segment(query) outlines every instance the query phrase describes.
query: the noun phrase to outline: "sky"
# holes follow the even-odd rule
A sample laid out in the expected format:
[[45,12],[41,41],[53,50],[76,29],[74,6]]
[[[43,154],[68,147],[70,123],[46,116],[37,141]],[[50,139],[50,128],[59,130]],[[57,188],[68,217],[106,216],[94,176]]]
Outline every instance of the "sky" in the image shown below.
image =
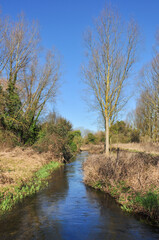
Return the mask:
[[[104,7],[109,3],[117,7],[122,17],[126,21],[132,17],[136,20],[139,25],[141,40],[140,49],[137,63],[132,76],[131,75],[132,81],[131,89],[136,89],[137,76],[139,71],[145,63],[151,61],[152,55],[152,46],[155,42],[155,33],[159,25],[159,16],[158,12],[159,8],[159,0],[112,0],[108,1],[104,0],[28,0],[0,0],[1,14],[11,16],[14,20],[22,11],[28,20],[37,20],[39,24],[43,48],[49,49],[54,45],[62,57],[62,83],[57,97],[56,104],[48,106],[50,111],[55,110],[73,124],[74,130],[82,127],[92,131],[96,131],[100,129],[97,119],[97,114],[89,111],[86,102],[84,101],[85,87],[81,80],[80,67],[84,59],[84,44],[83,37],[84,33],[89,26],[92,26],[93,22],[99,15]],[[121,116],[123,120],[126,116],[126,112],[135,110],[135,106],[137,95],[135,91],[127,106],[127,109]]]

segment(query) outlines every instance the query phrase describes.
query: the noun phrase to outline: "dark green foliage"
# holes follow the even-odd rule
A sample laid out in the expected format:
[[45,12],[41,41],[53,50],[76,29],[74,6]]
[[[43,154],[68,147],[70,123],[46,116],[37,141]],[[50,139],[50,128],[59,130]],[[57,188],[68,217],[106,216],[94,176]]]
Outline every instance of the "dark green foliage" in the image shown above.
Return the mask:
[[72,141],[69,145],[70,148],[73,153],[76,152],[77,152],[77,145],[73,142]]
[[140,132],[136,129],[134,129],[126,124],[124,121],[118,121],[110,127],[110,135],[111,143],[124,143],[135,142],[139,142],[140,140]]
[[0,96],[1,100],[0,107],[0,123],[1,129],[6,131],[10,131],[14,134],[19,138],[20,137],[21,138],[23,130],[22,112],[21,109],[22,103],[21,103],[18,91],[13,82],[10,81],[9,80],[7,89],[4,92],[1,86],[0,89]]
[[79,151],[80,148],[82,144],[82,141],[81,132],[78,130],[74,131],[70,131],[68,135],[68,143],[70,147],[72,152],[76,152]]
[[41,152],[45,151],[51,151],[53,155],[57,158],[66,159],[64,160],[69,160],[73,155],[75,153],[79,150],[79,147],[81,139],[81,135],[80,131],[72,131],[72,124],[64,118],[59,116],[58,117],[56,113],[51,113],[47,118],[46,122],[43,123],[39,132],[38,137],[38,141],[33,146]]
[[[140,142],[140,131],[137,129],[133,128],[127,124],[123,121],[118,121],[111,125],[110,130],[110,143],[123,143],[136,142]],[[97,144],[104,143],[105,141],[105,133],[101,131],[100,131],[93,134],[94,133],[88,133],[86,137],[85,138],[85,144]]]
[[8,83],[8,87],[6,91],[6,114],[8,114],[8,116],[13,117],[13,118],[18,115],[19,112],[21,108],[21,104],[22,106],[20,99],[17,88],[16,88],[14,83],[10,82]]
[[127,130],[126,123],[123,121],[117,121],[116,123],[112,125],[110,130],[113,134],[124,133],[122,134],[127,133],[128,129]]
[[95,144],[96,142],[96,136],[92,133],[88,133],[87,138],[86,136],[85,143],[88,144],[90,143]]
[[131,137],[130,135],[131,139],[131,142],[135,142],[139,143],[140,141],[140,134],[139,130],[135,129],[134,128],[131,132]]
[[30,128],[23,132],[23,142],[27,145],[31,145],[35,143],[37,141],[39,132],[40,130],[40,125],[38,124],[32,124],[30,127]]

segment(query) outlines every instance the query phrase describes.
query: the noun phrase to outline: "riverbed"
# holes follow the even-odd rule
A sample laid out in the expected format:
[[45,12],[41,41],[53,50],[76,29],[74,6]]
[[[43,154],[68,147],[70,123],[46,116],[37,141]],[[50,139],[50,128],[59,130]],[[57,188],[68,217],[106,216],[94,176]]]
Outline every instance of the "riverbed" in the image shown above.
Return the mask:
[[14,208],[14,210],[0,220],[0,240],[8,240],[12,239],[19,240],[28,240],[32,239],[43,240],[120,240],[159,240],[159,228],[150,226],[145,223],[140,221],[133,216],[125,214],[110,196],[99,191],[94,190],[85,186],[83,180],[82,164],[85,160],[87,156],[87,152],[83,152],[76,157],[76,160],[62,167],[54,172],[47,188],[38,193],[32,197],[26,199]]

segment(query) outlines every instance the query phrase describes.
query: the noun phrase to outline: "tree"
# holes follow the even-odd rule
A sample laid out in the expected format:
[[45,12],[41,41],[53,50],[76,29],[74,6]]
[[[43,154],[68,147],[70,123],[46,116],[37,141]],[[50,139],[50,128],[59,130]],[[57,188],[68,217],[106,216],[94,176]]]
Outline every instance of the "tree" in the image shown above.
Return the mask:
[[138,100],[136,109],[135,114],[135,119],[137,130],[138,128],[142,136],[149,136],[151,140],[153,137],[153,106],[149,100],[149,91],[146,90],[142,92],[139,99]]
[[[57,93],[58,84],[60,77],[60,60],[54,49],[47,51],[45,63],[42,65],[39,64],[38,61],[31,62],[30,67],[27,69],[23,69],[23,71],[21,75],[22,77],[21,84],[23,96],[22,99],[23,107],[22,105],[23,112],[22,116],[24,120],[24,126],[26,130],[27,131],[24,131],[29,133],[34,132],[34,130],[38,121],[39,117],[43,110],[46,104],[49,100],[54,101]],[[27,138],[27,135],[24,137]]]
[[74,136],[72,134],[72,125],[69,121],[62,117],[57,114],[58,113],[53,112],[48,115],[42,125],[38,135],[38,140],[34,145],[40,152],[47,151],[51,151],[53,156],[57,158],[62,159],[63,158],[67,160],[71,158],[73,153],[73,152],[77,150],[77,146],[75,144],[75,149],[73,145],[72,146]]
[[33,23],[31,25],[26,22],[23,16],[20,16],[18,21],[12,22],[9,19],[8,21],[1,19],[0,32],[0,69],[1,75],[5,77],[6,82],[5,99],[5,110],[3,114],[3,121],[4,127],[17,133],[22,133],[22,121],[21,116],[22,110],[22,104],[19,92],[20,92],[20,88],[21,72],[24,68],[27,68],[29,64],[33,59],[35,53],[37,49],[39,39],[38,37],[38,33],[37,29]]
[[93,31],[89,30],[87,33],[85,41],[86,41],[87,55],[87,62],[82,69],[83,77],[84,81],[87,85],[90,93],[90,98],[91,104],[95,110],[97,110],[101,114],[104,121],[106,144],[106,149],[105,151],[106,155],[109,155],[109,128],[111,124],[114,120],[118,113],[122,108],[124,104],[124,99],[121,94],[123,90],[124,84],[129,75],[131,69],[135,62],[136,49],[137,45],[138,35],[137,26],[134,21],[130,22],[126,28],[123,23],[120,19],[116,11],[109,7],[105,8],[101,15],[98,19],[94,27],[95,27]]
[[90,143],[95,144],[96,142],[96,136],[92,133],[88,133],[88,134],[86,138],[86,143]]
[[156,40],[157,43],[154,49],[154,54],[151,62],[145,66],[143,68],[141,72],[141,94],[137,104],[136,115],[136,119],[138,126],[138,127],[144,136],[146,135],[148,136],[155,142],[159,141],[159,53],[158,49],[159,43],[159,39],[158,34]]
[[0,69],[1,75],[5,77],[6,81],[6,88],[4,92],[5,99],[4,110],[2,114],[3,124],[4,128],[11,130],[21,137],[22,142],[34,142],[37,135],[38,127],[38,121],[41,114],[48,101],[53,101],[57,93],[58,84],[60,77],[60,60],[58,55],[54,49],[47,51],[45,59],[42,60],[43,64],[40,64],[41,60],[39,54],[39,35],[37,27],[34,23],[29,24],[22,15],[18,20],[12,23],[9,19],[5,27],[2,28],[3,24],[0,23]]

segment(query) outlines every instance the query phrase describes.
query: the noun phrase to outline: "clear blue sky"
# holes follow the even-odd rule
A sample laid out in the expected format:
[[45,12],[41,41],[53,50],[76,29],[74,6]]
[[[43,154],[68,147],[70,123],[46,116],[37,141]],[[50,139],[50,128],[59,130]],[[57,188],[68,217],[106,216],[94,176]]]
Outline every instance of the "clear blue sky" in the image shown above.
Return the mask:
[[[86,103],[82,99],[83,91],[84,87],[80,80],[80,66],[84,58],[83,34],[87,27],[91,25],[93,21],[100,13],[107,1],[103,0],[0,0],[1,11],[3,15],[8,15],[14,18],[23,11],[29,20],[38,20],[40,27],[40,32],[43,46],[46,48],[50,48],[54,45],[63,57],[63,77],[64,83],[61,88],[59,96],[56,103],[56,110],[64,117],[71,121],[74,128],[82,127],[97,131],[98,127],[95,114],[92,114],[88,111]],[[159,27],[159,0],[113,0],[108,2],[110,2],[118,8],[121,15],[126,21],[130,17],[134,17],[139,24],[143,39],[142,46],[140,53],[138,65],[136,67],[136,73],[143,64],[151,60],[152,52],[152,46],[154,43],[154,38],[157,27]],[[128,107],[129,111],[135,107],[135,97],[129,101]],[[134,82],[136,82],[136,78],[134,76]],[[54,108],[51,105],[50,109]]]

